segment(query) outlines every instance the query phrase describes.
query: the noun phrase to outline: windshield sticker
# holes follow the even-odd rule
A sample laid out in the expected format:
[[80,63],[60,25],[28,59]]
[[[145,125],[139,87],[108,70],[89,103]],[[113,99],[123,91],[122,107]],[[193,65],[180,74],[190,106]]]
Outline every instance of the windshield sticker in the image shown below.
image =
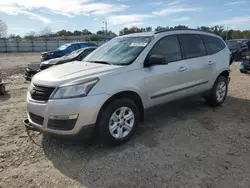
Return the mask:
[[146,43],[131,43],[131,45],[129,46],[134,47],[144,47],[148,44]]

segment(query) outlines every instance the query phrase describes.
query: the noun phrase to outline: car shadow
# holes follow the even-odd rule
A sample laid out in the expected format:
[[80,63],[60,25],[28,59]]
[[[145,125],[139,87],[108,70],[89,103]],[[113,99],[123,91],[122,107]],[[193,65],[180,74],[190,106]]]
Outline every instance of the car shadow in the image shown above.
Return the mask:
[[0,102],[2,102],[8,100],[10,98],[10,94],[6,91],[4,94],[0,94]]
[[[158,144],[156,140],[157,135],[152,132],[162,132],[164,128],[168,127],[173,130],[173,126],[169,126],[176,121],[186,122],[190,116],[195,116],[207,112],[216,114],[217,111],[223,110],[227,112],[229,118],[233,113],[236,119],[240,112],[239,109],[244,107],[249,113],[250,107],[250,101],[236,98],[228,96],[228,97],[222,107],[214,108],[209,107],[204,100],[195,98],[189,98],[159,106],[151,111],[147,116],[144,123],[140,124],[136,136],[134,136],[132,140],[125,144],[118,147],[105,147],[98,144],[85,144],[80,142],[72,143],[44,136],[42,143],[43,150],[46,156],[60,172],[70,178],[79,182],[84,186],[89,188],[100,187],[139,187],[138,183],[145,184],[136,178],[140,177],[144,177],[149,165],[157,162],[156,158],[150,158],[148,153],[140,153],[143,152],[149,152],[155,148]],[[215,131],[212,128],[204,126],[205,131]],[[142,162],[148,164],[145,166],[139,166]],[[124,176],[124,174],[129,175],[129,177]],[[123,181],[128,179],[131,181]],[[147,180],[151,182],[155,180]]]

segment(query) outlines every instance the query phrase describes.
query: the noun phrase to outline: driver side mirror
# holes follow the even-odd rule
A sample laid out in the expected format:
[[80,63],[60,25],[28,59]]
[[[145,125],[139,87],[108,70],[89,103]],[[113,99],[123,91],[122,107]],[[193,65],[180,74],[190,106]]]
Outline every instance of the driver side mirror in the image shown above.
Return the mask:
[[166,60],[165,56],[154,54],[155,55],[151,55],[144,63],[144,66],[147,67],[153,66],[156,65],[164,65],[168,64],[166,61]]

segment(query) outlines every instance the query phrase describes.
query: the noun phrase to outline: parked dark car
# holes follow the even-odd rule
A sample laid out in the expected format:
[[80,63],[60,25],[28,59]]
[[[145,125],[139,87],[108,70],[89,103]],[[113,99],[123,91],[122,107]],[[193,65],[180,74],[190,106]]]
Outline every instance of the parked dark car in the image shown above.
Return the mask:
[[247,54],[245,55],[247,56],[242,57],[242,61],[240,65],[240,71],[241,73],[245,73],[250,72],[250,53],[249,53]]
[[70,43],[64,44],[58,47],[56,50],[52,51],[43,52],[41,55],[41,61],[45,61],[51,59],[61,57],[70,53],[73,51],[83,48],[88,47],[94,47],[98,46],[94,43],[88,42],[73,42],[75,43]]
[[59,58],[56,58],[41,62],[33,62],[28,64],[28,68],[25,71],[25,79],[27,80],[31,80],[32,76],[36,74],[36,73],[46,69],[52,66],[62,64],[73,61],[81,61],[89,54],[97,48],[98,47],[87,47],[77,50],[74,51],[69,54]]
[[249,51],[250,51],[250,40],[248,39],[233,39],[231,40],[227,40],[226,43],[232,54],[232,57],[231,55],[233,62],[234,60],[238,61],[241,60],[243,55]]

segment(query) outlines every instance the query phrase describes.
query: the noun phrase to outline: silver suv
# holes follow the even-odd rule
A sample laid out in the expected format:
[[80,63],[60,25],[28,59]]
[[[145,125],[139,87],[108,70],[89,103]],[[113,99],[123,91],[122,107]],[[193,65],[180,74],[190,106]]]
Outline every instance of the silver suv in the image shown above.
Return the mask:
[[211,33],[195,30],[170,30],[166,31],[133,34],[117,37],[106,43],[90,54],[81,62],[72,62],[54,67],[36,74],[33,78],[27,94],[27,102],[28,120],[33,127],[47,133],[65,136],[69,136],[89,133],[89,130],[94,130],[102,142],[110,144],[121,144],[129,140],[134,133],[138,125],[139,121],[143,119],[145,110],[156,105],[196,94],[204,94],[209,104],[216,106],[221,105],[224,101],[228,91],[230,51],[221,38]]

